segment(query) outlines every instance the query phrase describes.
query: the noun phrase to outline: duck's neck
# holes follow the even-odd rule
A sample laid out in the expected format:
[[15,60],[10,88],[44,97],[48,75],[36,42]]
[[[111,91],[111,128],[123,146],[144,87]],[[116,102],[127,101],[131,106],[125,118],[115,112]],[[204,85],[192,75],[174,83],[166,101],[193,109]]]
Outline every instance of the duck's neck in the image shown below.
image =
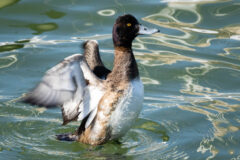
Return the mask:
[[139,75],[137,64],[131,48],[127,47],[116,47],[115,45],[115,51],[114,66],[112,72],[112,78],[119,82],[122,81],[127,80],[125,81],[130,81],[138,77]]

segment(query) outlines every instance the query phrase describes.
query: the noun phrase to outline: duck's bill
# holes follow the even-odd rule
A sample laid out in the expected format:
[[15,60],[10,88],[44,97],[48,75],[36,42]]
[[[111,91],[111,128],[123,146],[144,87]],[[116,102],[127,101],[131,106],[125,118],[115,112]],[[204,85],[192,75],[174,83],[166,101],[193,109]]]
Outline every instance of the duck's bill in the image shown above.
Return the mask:
[[141,35],[148,34],[152,34],[160,32],[160,30],[158,29],[153,28],[149,28],[140,24],[139,27],[139,29],[138,34]]

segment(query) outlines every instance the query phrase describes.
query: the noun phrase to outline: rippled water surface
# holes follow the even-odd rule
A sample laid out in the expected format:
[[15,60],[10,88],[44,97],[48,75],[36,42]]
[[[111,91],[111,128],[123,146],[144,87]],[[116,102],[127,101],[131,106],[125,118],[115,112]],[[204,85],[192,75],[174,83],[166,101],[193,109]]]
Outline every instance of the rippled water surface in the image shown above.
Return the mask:
[[[0,0],[0,159],[117,159],[189,159],[194,160],[198,159],[235,160],[240,159],[240,38],[240,1],[222,0],[164,0],[102,1],[95,0],[89,1],[67,0]],[[133,45],[141,76],[145,89],[144,106],[139,118],[130,131],[121,139],[120,143],[110,142],[104,145],[94,147],[75,142],[61,142],[56,140],[53,135],[73,131],[78,125],[78,121],[66,126],[62,126],[61,113],[59,108],[49,110],[17,102],[18,98],[36,85],[43,75],[45,71],[60,61],[65,57],[74,53],[81,52],[80,44],[86,39],[96,39],[99,43],[103,60],[107,67],[111,68],[114,56],[111,35],[112,26],[116,18],[125,13],[130,13],[136,16],[145,25],[159,28],[161,33],[149,36],[140,36],[135,40]]]

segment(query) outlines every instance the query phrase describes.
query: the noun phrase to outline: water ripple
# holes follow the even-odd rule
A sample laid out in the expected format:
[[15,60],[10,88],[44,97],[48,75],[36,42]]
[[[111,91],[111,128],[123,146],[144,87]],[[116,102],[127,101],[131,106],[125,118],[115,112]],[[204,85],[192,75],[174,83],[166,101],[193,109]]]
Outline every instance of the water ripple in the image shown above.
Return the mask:
[[[233,159],[239,157],[240,105],[239,79],[240,75],[239,54],[240,27],[238,17],[240,11],[238,2],[225,0],[165,0],[160,2],[143,2],[137,7],[133,2],[125,2],[121,4],[117,1],[110,3],[88,2],[72,0],[57,3],[53,0],[45,0],[43,4],[39,1],[19,3],[13,0],[8,1],[4,0],[0,2],[3,35],[5,42],[1,42],[0,51],[0,67],[1,75],[5,77],[0,79],[7,86],[0,89],[0,100],[5,101],[15,98],[31,84],[37,80],[32,75],[40,75],[56,60],[71,54],[74,47],[86,40],[93,39],[101,41],[100,52],[109,54],[103,54],[108,65],[112,65],[113,51],[111,37],[111,27],[117,14],[132,13],[139,18],[143,16],[142,20],[160,29],[162,33],[137,37],[133,44],[134,52],[139,63],[139,68],[145,88],[144,106],[136,125],[120,140],[121,144],[114,142],[110,142],[104,145],[91,147],[85,144],[60,142],[55,139],[54,134],[72,132],[80,124],[76,122],[66,126],[61,126],[62,121],[60,110],[49,110],[21,104],[16,101],[0,102],[0,120],[1,126],[0,149],[1,157],[5,159],[25,159],[30,157],[34,159],[73,159],[131,159],[224,159]],[[144,13],[142,9],[152,8]],[[31,32],[42,35],[35,36]],[[35,63],[41,57],[41,62]],[[46,52],[52,52],[46,56]]]
[[15,63],[17,62],[17,58],[16,55],[11,55],[9,56],[1,57],[0,60],[0,69],[9,67]]
[[111,9],[104,9],[106,10],[101,10],[97,12],[99,15],[104,16],[111,16],[115,15],[115,11]]

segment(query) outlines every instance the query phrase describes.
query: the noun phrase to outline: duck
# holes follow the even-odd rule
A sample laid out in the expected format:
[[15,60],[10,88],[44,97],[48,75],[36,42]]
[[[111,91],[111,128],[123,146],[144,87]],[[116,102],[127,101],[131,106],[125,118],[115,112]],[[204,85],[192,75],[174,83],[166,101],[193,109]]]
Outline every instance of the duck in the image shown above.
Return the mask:
[[152,28],[148,28],[139,23],[137,19],[132,14],[125,14],[117,18],[113,26],[112,37],[114,48],[114,62],[112,71],[105,67],[101,59],[99,52],[99,46],[97,40],[88,40],[83,45],[84,53],[71,55],[47,71],[37,86],[25,95],[22,101],[34,105],[43,106],[49,108],[57,106],[61,107],[63,122],[63,126],[73,121],[81,121],[80,125],[74,133],[67,133],[56,135],[57,140],[70,141],[77,141],[85,144],[94,145],[100,145],[112,140],[117,140],[126,134],[138,117],[141,111],[144,97],[144,88],[140,78],[139,72],[136,60],[133,53],[132,46],[132,42],[138,35],[159,33],[159,29]]

